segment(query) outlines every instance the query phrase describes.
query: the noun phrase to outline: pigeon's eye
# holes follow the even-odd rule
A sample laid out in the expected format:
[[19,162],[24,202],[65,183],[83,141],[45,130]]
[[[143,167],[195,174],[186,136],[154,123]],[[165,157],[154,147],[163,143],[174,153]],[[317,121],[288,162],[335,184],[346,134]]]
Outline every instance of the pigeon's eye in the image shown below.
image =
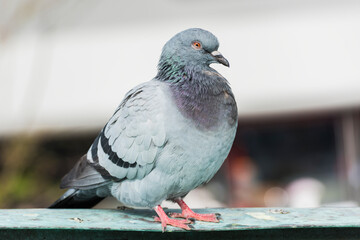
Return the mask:
[[196,50],[200,50],[202,47],[201,43],[197,41],[195,41],[192,43],[192,47]]

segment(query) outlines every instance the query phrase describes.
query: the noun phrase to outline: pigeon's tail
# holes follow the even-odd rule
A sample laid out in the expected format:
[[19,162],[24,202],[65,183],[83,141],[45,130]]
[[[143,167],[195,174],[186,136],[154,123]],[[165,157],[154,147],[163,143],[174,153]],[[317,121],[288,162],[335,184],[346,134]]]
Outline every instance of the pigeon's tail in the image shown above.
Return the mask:
[[103,197],[99,197],[95,195],[91,195],[89,196],[85,194],[83,194],[83,191],[74,189],[70,189],[64,193],[61,197],[52,204],[49,208],[91,208],[97,204],[102,200],[104,199]]

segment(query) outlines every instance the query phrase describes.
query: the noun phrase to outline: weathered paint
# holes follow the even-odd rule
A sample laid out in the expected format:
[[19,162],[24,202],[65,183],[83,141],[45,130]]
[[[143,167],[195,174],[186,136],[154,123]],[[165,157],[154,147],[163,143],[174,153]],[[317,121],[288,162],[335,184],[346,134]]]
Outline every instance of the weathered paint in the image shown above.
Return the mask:
[[64,239],[76,236],[81,238],[112,237],[116,236],[125,239],[155,237],[159,239],[170,237],[174,239],[179,238],[198,239],[203,237],[208,239],[241,237],[245,239],[258,239],[265,236],[275,239],[280,236],[288,236],[294,239],[300,239],[307,236],[312,237],[307,239],[316,239],[329,238],[337,236],[348,239],[360,237],[360,208],[325,208],[299,209],[287,208],[283,209],[265,208],[241,208],[237,209],[199,209],[195,212],[204,213],[212,213],[216,212],[222,214],[222,221],[218,223],[197,222],[193,225],[196,229],[189,232],[169,226],[167,228],[167,233],[163,235],[160,224],[153,221],[154,211],[141,209],[127,209],[123,210],[115,209],[8,209],[0,210],[0,238],[22,237],[24,239],[31,239],[35,237],[45,237],[49,239]]

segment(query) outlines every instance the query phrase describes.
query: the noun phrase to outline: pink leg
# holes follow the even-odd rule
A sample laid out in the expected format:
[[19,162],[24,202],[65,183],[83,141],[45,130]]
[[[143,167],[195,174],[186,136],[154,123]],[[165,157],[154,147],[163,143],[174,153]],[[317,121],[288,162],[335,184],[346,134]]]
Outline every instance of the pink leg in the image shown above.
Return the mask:
[[192,219],[201,221],[212,222],[219,222],[220,218],[220,214],[219,213],[211,214],[199,214],[192,211],[182,199],[176,199],[175,201],[180,207],[182,211],[182,213],[173,213],[169,216],[176,218],[181,218]]
[[163,233],[166,229],[166,226],[169,225],[187,230],[191,230],[193,228],[192,225],[188,225],[193,222],[192,221],[185,219],[187,220],[172,219],[168,217],[160,205],[159,205],[154,208],[159,217],[155,217],[154,221],[161,222]]

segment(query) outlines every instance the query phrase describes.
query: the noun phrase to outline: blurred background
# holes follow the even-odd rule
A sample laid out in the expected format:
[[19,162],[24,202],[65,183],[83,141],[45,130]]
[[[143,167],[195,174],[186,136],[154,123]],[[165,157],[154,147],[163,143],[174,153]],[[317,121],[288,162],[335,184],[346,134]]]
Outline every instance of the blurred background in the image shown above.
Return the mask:
[[[98,0],[0,0],[0,208],[46,207],[64,192],[58,188],[60,179],[88,149],[95,137],[110,117],[126,92],[136,85],[154,78],[162,46],[176,33],[191,27],[201,27],[214,33],[219,39],[221,52],[230,62],[231,68],[214,65],[217,70],[229,80],[235,94],[239,111],[239,127],[231,153],[220,171],[210,183],[190,193],[187,198],[191,207],[275,207],[358,206],[360,199],[360,143],[360,2],[356,0],[199,0],[195,1],[163,0],[144,1]],[[97,207],[115,207],[120,204],[109,198]]]

